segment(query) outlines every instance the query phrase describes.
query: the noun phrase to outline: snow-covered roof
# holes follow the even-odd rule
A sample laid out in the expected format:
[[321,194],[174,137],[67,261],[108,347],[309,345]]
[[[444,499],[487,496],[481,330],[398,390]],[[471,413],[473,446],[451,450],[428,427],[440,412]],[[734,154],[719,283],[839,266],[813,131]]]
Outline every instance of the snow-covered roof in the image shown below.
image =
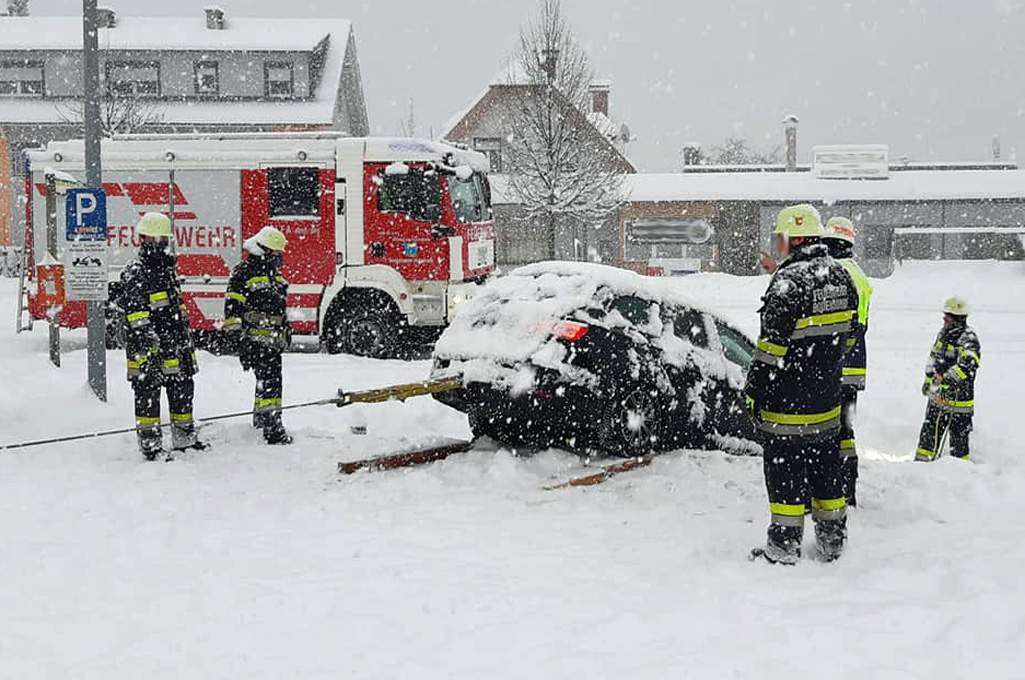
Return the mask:
[[623,184],[626,195],[633,202],[724,200],[779,201],[820,201],[824,202],[877,200],[882,201],[913,200],[1025,198],[1025,170],[917,170],[891,173],[888,179],[870,180],[836,179],[819,179],[807,172],[778,173],[757,172],[646,174],[625,175]]
[[[224,29],[208,29],[203,15],[195,16],[161,17],[118,16],[116,28],[100,28],[98,40],[100,49],[177,51],[190,50],[242,50],[309,51],[328,34],[347,36],[351,27],[349,20],[333,18],[263,18],[227,16]],[[0,17],[0,50],[77,50],[82,48],[82,17],[30,16],[30,17]]]
[[[331,36],[318,85],[311,98],[300,100],[239,102],[211,99],[176,101],[153,100],[153,110],[165,124],[291,124],[332,125],[351,26],[346,19],[276,19],[229,17],[221,30],[208,29],[201,17],[119,17],[117,28],[100,30],[100,49],[199,51],[245,50],[310,52],[324,37]],[[81,19],[73,17],[1,17],[0,22],[0,53],[9,50],[81,50],[82,36]],[[11,97],[0,99],[0,121],[12,123],[58,123],[64,120],[53,99]]]

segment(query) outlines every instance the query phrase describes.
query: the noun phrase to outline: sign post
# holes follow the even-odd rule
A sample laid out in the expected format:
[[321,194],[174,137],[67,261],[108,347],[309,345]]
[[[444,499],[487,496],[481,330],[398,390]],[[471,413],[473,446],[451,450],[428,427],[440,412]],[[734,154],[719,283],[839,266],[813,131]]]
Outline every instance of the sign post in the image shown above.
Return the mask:
[[[83,109],[86,186],[93,189],[93,199],[102,200],[101,157],[100,138],[101,134],[100,117],[97,0],[83,0],[83,45],[84,105]],[[106,368],[106,324],[105,320],[106,296],[106,219],[105,202],[102,213],[103,233],[103,254],[104,289],[102,298],[88,300],[87,305],[87,334],[88,380],[90,387],[101,401],[107,401]],[[97,202],[87,214],[95,214],[101,209]],[[82,205],[83,211],[89,206]]]
[[64,249],[65,263],[65,287],[68,300],[80,300],[103,303],[107,300],[108,288],[108,260],[106,198],[102,189],[72,189],[67,192],[66,205],[66,241]]
[[[46,234],[47,252],[46,264],[52,264],[57,262],[57,197],[56,178],[52,172],[47,172],[45,176],[46,188],[46,220],[47,230]],[[50,361],[55,367],[60,367],[61,363],[60,354],[60,332],[56,309],[51,308],[48,312],[48,341]]]

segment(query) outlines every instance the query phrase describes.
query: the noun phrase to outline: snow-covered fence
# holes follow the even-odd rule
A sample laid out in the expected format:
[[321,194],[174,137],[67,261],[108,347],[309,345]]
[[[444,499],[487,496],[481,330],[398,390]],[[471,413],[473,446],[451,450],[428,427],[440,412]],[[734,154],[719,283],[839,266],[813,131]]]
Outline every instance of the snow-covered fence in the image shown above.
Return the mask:
[[8,277],[13,278],[20,275],[21,265],[21,249],[13,246],[0,246],[0,277]]

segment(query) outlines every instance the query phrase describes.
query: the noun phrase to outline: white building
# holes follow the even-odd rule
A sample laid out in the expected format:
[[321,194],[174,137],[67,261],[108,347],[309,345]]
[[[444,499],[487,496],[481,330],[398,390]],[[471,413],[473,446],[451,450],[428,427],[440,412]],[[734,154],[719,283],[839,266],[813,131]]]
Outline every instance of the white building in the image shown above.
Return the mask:
[[[116,108],[115,102],[133,101],[145,122],[141,129],[156,132],[307,130],[329,129],[360,137],[369,132],[354,34],[349,20],[330,18],[258,18],[229,16],[220,7],[211,7],[193,17],[122,17],[110,9],[100,10],[100,83],[107,107]],[[82,17],[0,16],[0,129],[9,141],[8,157],[0,162],[12,168],[14,193],[18,194],[21,151],[54,139],[81,137],[80,117],[82,90]],[[11,217],[0,200],[0,234]],[[117,115],[106,115],[106,128],[117,128]]]

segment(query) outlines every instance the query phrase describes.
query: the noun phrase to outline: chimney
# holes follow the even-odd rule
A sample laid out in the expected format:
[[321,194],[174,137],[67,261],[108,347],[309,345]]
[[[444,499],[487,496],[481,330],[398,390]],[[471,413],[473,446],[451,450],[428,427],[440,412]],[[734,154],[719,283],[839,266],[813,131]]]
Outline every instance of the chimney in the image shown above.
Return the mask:
[[107,6],[97,6],[96,13],[97,24],[99,28],[103,28],[112,29],[116,27],[117,21],[116,11],[112,8]]
[[223,9],[218,6],[208,6],[204,8],[206,23],[206,28],[210,30],[223,30],[225,27],[225,14]]
[[701,146],[700,142],[688,142],[683,145],[682,153],[683,157],[683,165],[685,170],[689,167],[700,165],[701,157]]
[[591,100],[591,112],[598,113],[608,117],[609,109],[609,97],[611,86],[611,82],[604,80],[595,80],[590,84],[589,89]]
[[994,135],[992,139],[992,161],[1001,161],[1001,144],[999,135]]
[[797,129],[799,120],[796,116],[791,114],[785,117],[782,123],[784,127],[785,137],[785,168],[787,172],[794,172],[797,168]]

